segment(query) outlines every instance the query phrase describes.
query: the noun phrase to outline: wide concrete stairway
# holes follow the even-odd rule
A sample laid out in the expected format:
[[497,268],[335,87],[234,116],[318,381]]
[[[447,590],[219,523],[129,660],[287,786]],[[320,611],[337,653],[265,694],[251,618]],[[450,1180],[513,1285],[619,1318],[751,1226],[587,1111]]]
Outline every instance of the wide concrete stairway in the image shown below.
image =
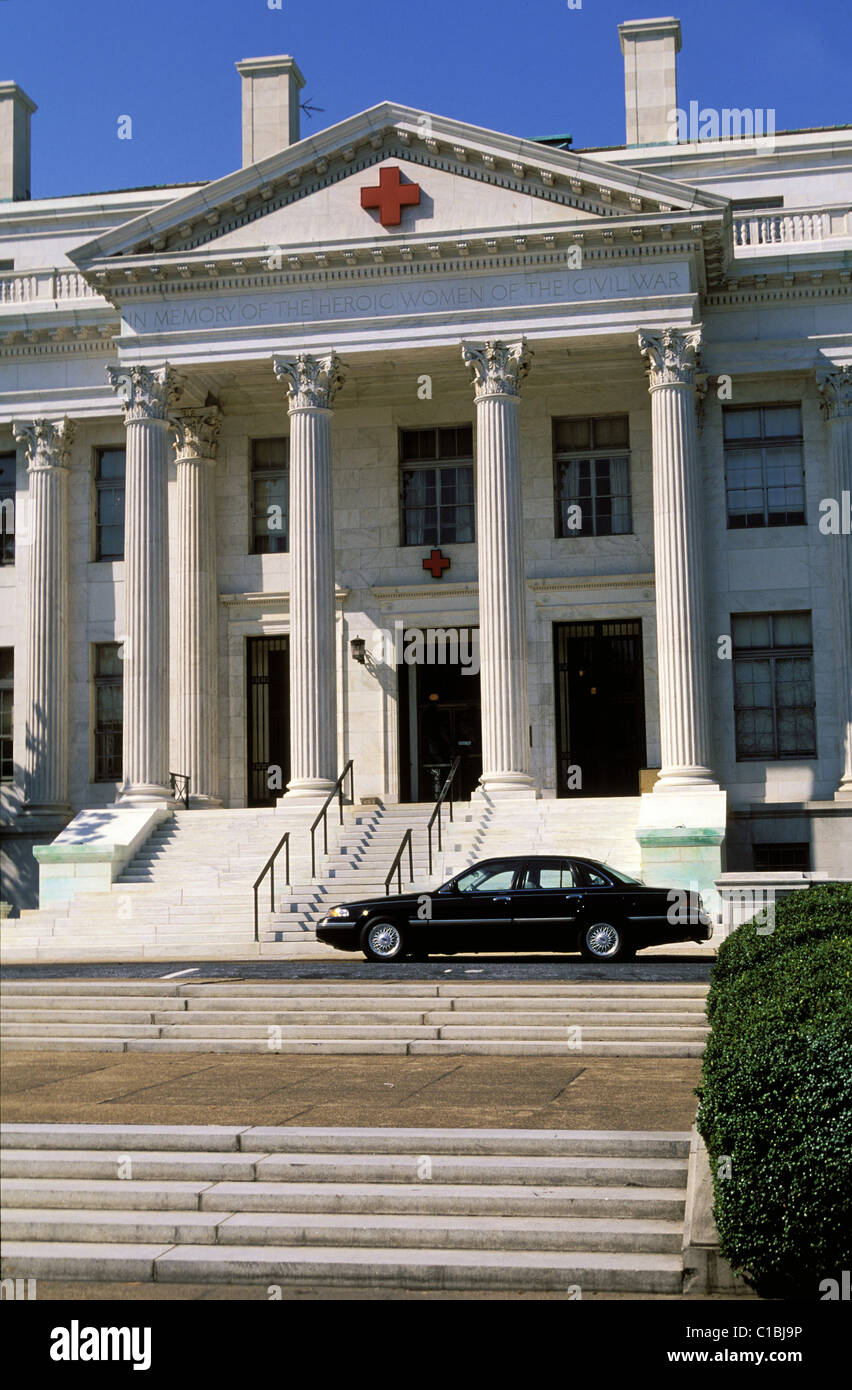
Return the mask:
[[540,1291],[680,1294],[683,1287],[682,1247],[689,1140],[688,1133],[494,1130],[359,1129],[23,1124],[2,1127],[3,1231],[2,1276],[50,1279],[202,1284],[319,1285],[381,1290]]
[[92,982],[8,981],[0,989],[0,1037],[4,1050],[134,1052],[196,1052],[442,1055],[508,1055],[697,1057],[702,1054],[708,1029],[705,1016],[706,983],[559,983],[384,981],[263,982],[111,981]]
[[[340,958],[316,939],[315,926],[331,906],[348,900],[383,895],[388,874],[406,829],[412,829],[413,875],[407,851],[391,889],[430,889],[479,858],[528,853],[585,854],[635,874],[640,867],[635,832],[639,798],[571,799],[511,799],[503,803],[459,803],[450,823],[447,806],[442,811],[442,852],[438,850],[437,825],[433,830],[433,862],[429,873],[427,823],[435,807],[426,803],[347,807],[341,827],[335,806],[328,814],[328,852],[324,854],[321,828],[316,833],[316,865],[312,861],[309,828],[314,812],[297,806],[249,810],[177,811],[154,831],[107,892],[82,893],[69,902],[53,904],[2,922],[2,959],[7,963],[93,961],[250,959],[258,956]],[[270,909],[268,879],[260,888],[259,941],[254,940],[252,885],[284,833],[290,831],[290,885],[286,883],[284,852],[277,861],[274,911]]]

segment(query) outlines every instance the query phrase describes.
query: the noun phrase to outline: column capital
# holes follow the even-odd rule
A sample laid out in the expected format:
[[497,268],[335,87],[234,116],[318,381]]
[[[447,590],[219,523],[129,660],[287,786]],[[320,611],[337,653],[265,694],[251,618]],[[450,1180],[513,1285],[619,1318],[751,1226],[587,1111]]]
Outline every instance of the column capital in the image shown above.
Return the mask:
[[299,354],[293,357],[277,354],[273,354],[272,363],[276,378],[286,386],[288,393],[288,408],[291,412],[300,409],[330,409],[336,394],[345,381],[344,366],[336,352],[332,351],[319,357],[308,354]]
[[55,422],[41,416],[28,423],[14,422],[13,432],[17,441],[25,444],[28,470],[56,468],[68,468],[70,460],[70,450],[75,431],[75,423],[67,417]]
[[852,365],[844,365],[832,369],[819,371],[817,375],[817,384],[821,399],[821,407],[826,420],[852,417]]
[[698,325],[686,330],[674,328],[653,331],[639,330],[638,343],[641,354],[646,359],[650,390],[667,385],[695,386],[695,372],[702,339],[702,327]]
[[176,403],[183,389],[183,383],[168,363],[156,368],[141,366],[121,367],[107,366],[106,371],[111,387],[124,400],[125,424],[142,420],[166,421],[170,410]]
[[176,463],[181,463],[199,459],[212,462],[216,459],[223,415],[217,404],[207,406],[180,410],[169,416],[169,425],[174,439]]
[[530,370],[532,356],[524,338],[510,344],[499,340],[488,340],[481,345],[465,344],[461,348],[464,364],[470,369],[477,399],[495,395],[519,396],[521,383]]

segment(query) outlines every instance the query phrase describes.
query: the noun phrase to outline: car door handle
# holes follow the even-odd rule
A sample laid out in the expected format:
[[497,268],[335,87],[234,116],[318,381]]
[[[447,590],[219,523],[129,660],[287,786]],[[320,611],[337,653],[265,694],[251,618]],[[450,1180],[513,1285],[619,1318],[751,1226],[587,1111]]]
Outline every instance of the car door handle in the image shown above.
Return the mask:
[[511,900],[510,896],[506,895],[502,896],[497,896],[493,898],[494,903],[501,902],[510,902]]
[[572,894],[570,895],[566,895],[566,902],[572,903],[576,903],[580,901],[580,896],[576,894]]

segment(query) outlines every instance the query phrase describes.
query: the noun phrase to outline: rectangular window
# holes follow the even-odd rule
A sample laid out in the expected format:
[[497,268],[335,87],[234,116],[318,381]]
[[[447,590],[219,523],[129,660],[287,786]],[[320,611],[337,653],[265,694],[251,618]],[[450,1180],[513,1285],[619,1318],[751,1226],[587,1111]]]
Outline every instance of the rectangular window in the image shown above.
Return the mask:
[[100,643],[94,645],[93,660],[94,708],[94,782],[120,782],[122,777],[123,694],[123,672],[118,643]]
[[283,553],[289,551],[289,437],[253,440],[251,465],[252,554]]
[[125,449],[105,448],[97,451],[95,465],[95,560],[100,561],[114,561],[124,559],[124,525],[126,454]]
[[14,651],[12,647],[0,648],[0,782],[12,782],[14,768],[13,761],[13,714],[14,692]]
[[811,870],[810,845],[806,843],[753,843],[753,867],[755,871],[765,872],[778,871],[798,871],[807,872]]
[[402,545],[438,546],[449,543],[466,543],[475,541],[473,442],[473,426],[400,430],[401,507],[402,513]]
[[799,405],[724,408],[723,415],[728,525],[728,529],[805,525],[804,462],[801,413]]
[[811,612],[782,613],[732,616],[736,750],[737,760],[762,759],[775,760],[816,756],[816,737],[812,650]]
[[558,537],[628,534],[632,531],[629,442],[629,421],[627,415],[594,418],[554,419],[553,429],[556,511],[556,533]]
[[0,455],[0,565],[13,564],[15,557],[15,515],[16,493],[16,455],[11,453]]

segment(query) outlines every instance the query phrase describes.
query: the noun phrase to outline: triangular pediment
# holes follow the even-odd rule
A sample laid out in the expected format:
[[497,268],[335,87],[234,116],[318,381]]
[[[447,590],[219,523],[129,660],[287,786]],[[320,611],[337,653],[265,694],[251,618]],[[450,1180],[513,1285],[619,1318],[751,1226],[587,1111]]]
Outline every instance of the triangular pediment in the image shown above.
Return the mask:
[[[496,238],[548,235],[554,228],[601,229],[604,236],[621,223],[642,228],[669,221],[724,221],[728,200],[643,172],[611,166],[581,154],[504,135],[390,103],[384,103],[289,148],[255,166],[242,169],[101,236],[72,252],[72,259],[86,273],[113,281],[113,269],[131,277],[159,264],[168,270],[181,261],[192,275],[203,265],[234,258],[267,256],[271,247],[287,253],[373,254],[378,257],[449,242],[494,245]],[[382,212],[362,207],[361,189],[378,186],[381,169],[398,169],[402,185],[419,190],[419,203],[403,207],[398,225],[382,225]]]

